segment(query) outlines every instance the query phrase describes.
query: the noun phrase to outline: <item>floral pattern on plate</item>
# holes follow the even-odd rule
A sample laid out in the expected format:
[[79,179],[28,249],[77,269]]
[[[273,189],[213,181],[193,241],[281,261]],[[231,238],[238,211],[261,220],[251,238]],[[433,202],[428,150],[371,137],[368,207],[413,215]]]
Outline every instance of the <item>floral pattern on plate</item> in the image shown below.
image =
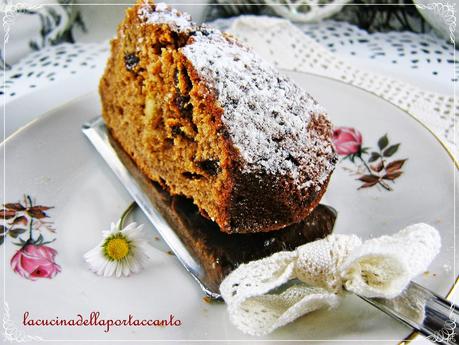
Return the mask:
[[379,138],[377,144],[377,148],[364,147],[362,134],[356,129],[351,127],[336,127],[333,133],[333,142],[337,153],[345,158],[341,161],[349,160],[353,166],[343,166],[344,170],[349,172],[352,176],[357,176],[357,180],[363,182],[357,189],[373,187],[378,185],[388,192],[393,190],[390,184],[394,184],[396,179],[400,177],[403,173],[402,168],[407,160],[407,158],[402,159],[390,160],[393,155],[397,153],[401,143],[391,144],[388,135],[386,134]]
[[55,258],[57,251],[49,246],[56,238],[46,240],[43,234],[46,230],[47,235],[56,233],[52,221],[48,220],[49,215],[45,212],[54,207],[39,205],[35,205],[31,197],[27,195],[22,202],[12,203],[6,203],[0,211],[0,215],[3,223],[0,227],[0,244],[2,244],[7,236],[17,240],[14,244],[20,246],[10,261],[11,267],[14,272],[27,279],[32,280],[36,280],[39,278],[53,278],[57,273],[61,272],[61,267],[55,262]]

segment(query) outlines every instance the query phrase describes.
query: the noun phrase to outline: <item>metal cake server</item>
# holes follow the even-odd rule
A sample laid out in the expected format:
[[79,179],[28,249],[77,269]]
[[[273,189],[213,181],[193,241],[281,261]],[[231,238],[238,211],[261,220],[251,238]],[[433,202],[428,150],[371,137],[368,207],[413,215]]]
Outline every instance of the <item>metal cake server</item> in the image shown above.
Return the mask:
[[[230,250],[231,246],[223,235],[217,235],[220,231],[210,231],[204,234],[199,231],[201,227],[211,226],[194,214],[190,206],[180,200],[174,200],[154,187],[151,181],[142,174],[130,158],[110,136],[102,118],[99,116],[83,125],[82,130],[87,137],[140,207],[185,268],[199,284],[207,296],[214,299],[220,300],[219,283],[228,272],[223,269],[216,274],[199,260],[189,244],[197,239],[185,228],[193,227],[197,228],[197,235],[204,246],[209,242],[217,248],[216,259],[212,267],[219,261],[218,250]],[[404,324],[426,336],[432,341],[441,344],[459,344],[459,334],[456,330],[456,322],[459,322],[459,312],[457,306],[416,283],[411,282],[404,292],[395,299],[367,298],[359,296],[364,300]],[[321,212],[317,215],[323,219],[324,228],[319,230],[325,235],[331,232],[337,213],[332,207],[322,205]],[[262,243],[262,247],[276,245],[276,241],[281,246],[278,250],[292,250],[283,246],[289,242],[269,235],[261,235],[252,240]],[[226,261],[233,260],[235,265],[240,257],[235,258],[227,257]],[[241,249],[239,242],[233,245]],[[266,248],[267,256],[271,248]]]

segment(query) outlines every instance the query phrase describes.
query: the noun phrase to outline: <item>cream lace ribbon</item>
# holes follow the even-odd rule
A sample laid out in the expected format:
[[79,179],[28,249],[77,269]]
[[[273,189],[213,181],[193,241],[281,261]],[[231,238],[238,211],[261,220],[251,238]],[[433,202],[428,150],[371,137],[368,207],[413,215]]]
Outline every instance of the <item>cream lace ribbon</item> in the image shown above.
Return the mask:
[[304,245],[291,252],[283,251],[266,258],[241,265],[222,282],[220,289],[223,298],[227,304],[231,322],[244,332],[253,335],[265,335],[305,314],[324,307],[332,308],[339,305],[345,290],[367,297],[395,298],[404,290],[412,278],[425,271],[440,249],[440,236],[436,229],[426,224],[421,223],[410,226],[391,236],[383,236],[362,242],[357,236],[336,234]]

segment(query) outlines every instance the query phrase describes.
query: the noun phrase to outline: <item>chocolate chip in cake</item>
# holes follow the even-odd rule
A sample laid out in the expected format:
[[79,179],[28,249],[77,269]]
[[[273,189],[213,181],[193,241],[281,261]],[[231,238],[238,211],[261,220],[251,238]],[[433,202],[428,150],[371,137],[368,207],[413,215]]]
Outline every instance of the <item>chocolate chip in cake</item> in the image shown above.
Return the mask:
[[209,36],[211,33],[211,31],[203,27],[201,27],[199,31],[194,30],[190,30],[189,33],[190,36],[197,36],[201,35],[205,37]]
[[186,91],[190,91],[192,87],[192,83],[191,79],[188,74],[186,70],[184,69],[182,69],[182,75],[184,78],[186,87]]
[[[178,70],[175,71],[174,76],[175,88],[177,96],[176,95],[175,102],[179,109],[181,116],[191,121],[192,121],[193,106],[190,102],[190,97],[187,93],[191,90],[192,86],[192,82],[185,69],[181,69],[180,76]],[[179,78],[181,78],[182,82],[181,84]]]
[[135,54],[127,54],[124,56],[124,60],[125,64],[127,70],[132,71],[135,66],[137,66],[137,65],[140,60]]
[[190,98],[191,97],[187,96],[180,95],[176,97],[175,102],[180,111],[180,115],[185,118],[189,120],[192,120],[193,107],[191,103],[190,102]]
[[182,129],[179,125],[175,125],[171,127],[171,133],[174,138],[178,136],[179,136],[185,139],[192,141],[194,141],[192,137],[188,136]]
[[173,43],[176,49],[183,47],[187,44],[188,36],[187,34],[180,33],[173,31],[171,34],[173,38]]
[[220,127],[218,130],[218,134],[222,136],[225,139],[229,139],[230,137],[230,135],[228,131],[225,127]]
[[192,180],[204,178],[202,177],[204,176],[196,173],[189,172],[187,171],[188,172],[183,172],[182,174],[185,178],[190,179]]
[[173,147],[174,143],[174,140],[172,139],[167,138],[167,140],[166,138],[164,142],[164,146],[165,148],[169,148]]
[[300,164],[300,162],[294,157],[290,154],[289,154],[287,158],[287,160],[291,161],[291,162],[297,166],[301,165]]
[[175,137],[179,135],[183,135],[184,134],[181,128],[179,127],[181,126],[172,126],[171,129],[172,136]]
[[203,170],[207,173],[212,176],[216,176],[221,170],[219,165],[219,161],[217,160],[203,160],[205,161],[201,161],[197,162],[197,165]]

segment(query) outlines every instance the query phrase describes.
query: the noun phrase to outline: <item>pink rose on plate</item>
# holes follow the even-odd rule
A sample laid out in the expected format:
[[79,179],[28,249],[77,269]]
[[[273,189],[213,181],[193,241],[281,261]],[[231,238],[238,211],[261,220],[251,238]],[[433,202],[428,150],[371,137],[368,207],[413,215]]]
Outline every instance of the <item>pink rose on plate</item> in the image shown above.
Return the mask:
[[16,253],[12,258],[10,262],[12,269],[17,273],[25,278],[32,280],[36,280],[38,278],[52,278],[61,271],[61,267],[55,263],[54,259],[57,253],[57,251],[52,248],[42,245],[26,244],[26,245],[16,252]]
[[346,155],[357,154],[361,150],[362,140],[362,136],[360,132],[354,128],[348,127],[337,127],[333,132],[333,143],[335,147],[336,151],[339,155],[348,156]]

